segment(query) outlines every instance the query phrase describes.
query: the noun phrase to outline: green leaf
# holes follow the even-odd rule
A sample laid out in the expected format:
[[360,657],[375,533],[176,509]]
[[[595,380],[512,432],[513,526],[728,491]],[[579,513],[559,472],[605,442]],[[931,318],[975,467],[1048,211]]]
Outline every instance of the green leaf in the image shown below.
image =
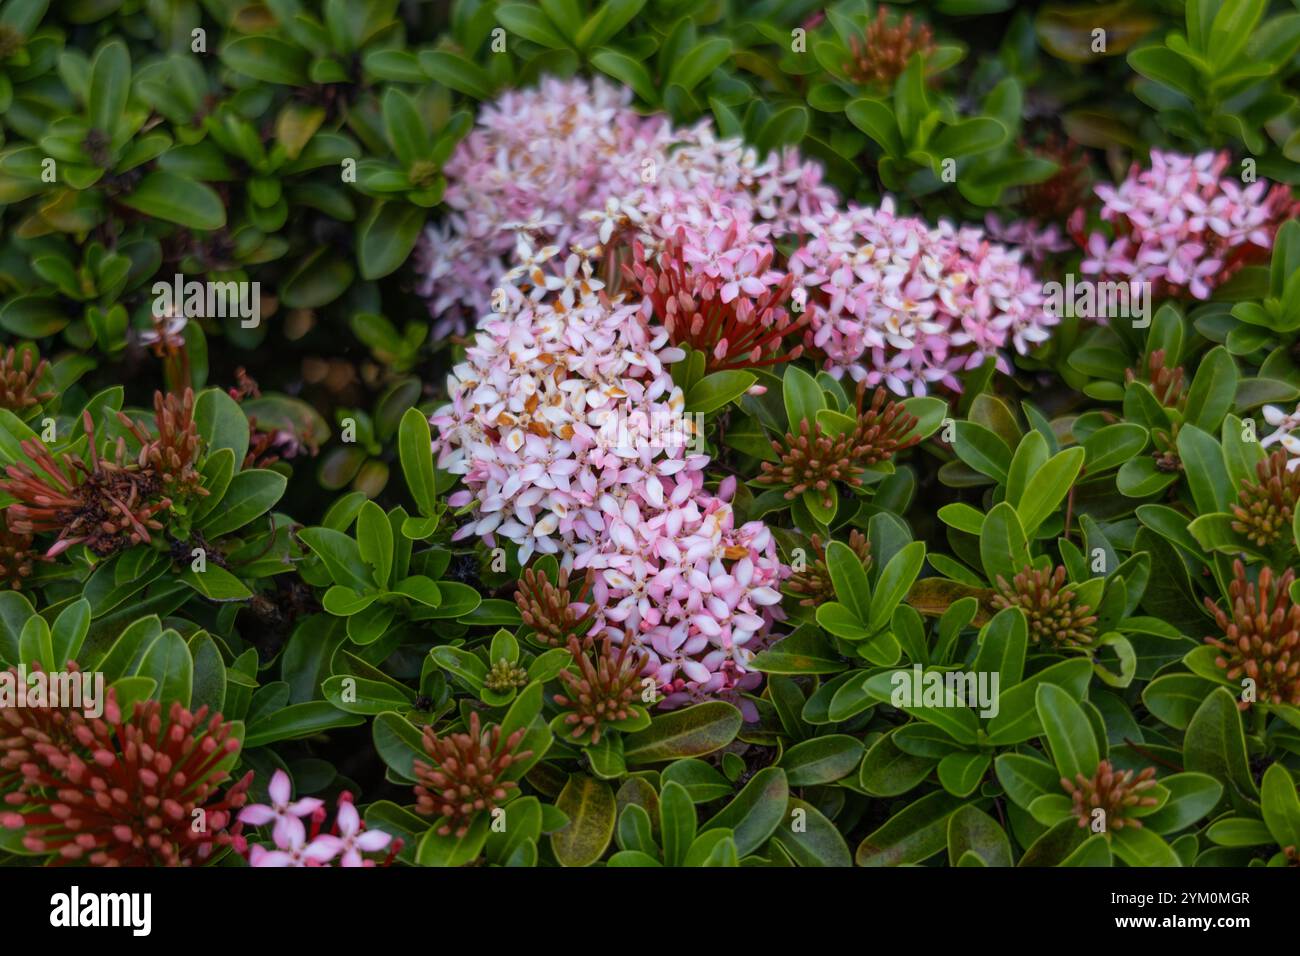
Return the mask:
[[830,783],[847,776],[857,769],[864,752],[862,742],[853,737],[841,734],[831,734],[810,739],[794,745],[783,753],[778,765],[785,770],[789,786],[811,786]]
[[357,539],[360,556],[373,572],[373,580],[381,590],[387,588],[391,578],[393,558],[393,532],[388,517],[380,507],[371,500],[363,504],[357,519]]
[[966,797],[973,793],[982,780],[991,763],[991,755],[984,753],[958,752],[943,757],[938,764],[937,773],[941,784],[947,792],[957,796]]
[[442,50],[424,50],[419,53],[418,59],[421,69],[435,82],[479,100],[486,100],[492,97],[495,85],[490,74],[471,61],[453,52]]
[[750,663],[753,668],[764,673],[779,674],[832,674],[845,670],[845,665],[832,645],[816,628],[806,626],[800,628],[790,635],[777,641],[770,647],[758,653]]
[[1159,781],[1160,786],[1170,793],[1166,802],[1153,813],[1143,818],[1143,825],[1161,834],[1174,833],[1187,827],[1207,816],[1218,803],[1223,792],[1223,787],[1217,780],[1204,774],[1196,773],[1181,773],[1164,776]]
[[1036,704],[1037,712],[1047,738],[1055,765],[1063,778],[1074,780],[1079,774],[1089,779],[1093,776],[1100,758],[1091,726],[1083,710],[1064,689],[1052,684],[1042,684],[1036,690]]
[[333,529],[320,527],[302,529],[297,535],[322,561],[334,582],[350,588],[358,592],[369,590],[368,577],[356,541],[345,534]]
[[913,541],[905,546],[891,558],[881,571],[876,583],[876,588],[870,599],[870,615],[867,621],[867,628],[870,633],[875,633],[889,623],[896,609],[907,594],[919,574],[925,558],[925,543]]
[[803,421],[808,421],[810,426],[816,424],[817,412],[827,407],[824,393],[815,378],[793,365],[787,365],[782,382],[783,401],[791,431],[798,435]]
[[[417,777],[413,766],[417,759],[427,764],[431,762],[423,744],[423,732],[399,714],[391,711],[377,714],[372,724],[372,736],[376,751],[387,766],[403,780],[413,781]],[[400,706],[405,709],[408,702],[404,701]]]
[[486,813],[480,813],[472,821],[464,834],[458,835],[454,832],[445,836],[438,833],[436,827],[428,829],[422,837],[417,849],[416,858],[419,865],[430,867],[462,867],[476,859],[480,854],[490,832],[491,816]]
[[397,86],[389,86],[384,93],[382,104],[382,115],[386,134],[395,156],[402,166],[409,169],[416,161],[424,159],[432,149],[432,143],[413,100]]
[[131,60],[126,46],[121,40],[115,39],[101,45],[92,62],[87,91],[88,95],[88,117],[91,128],[107,134],[110,139],[114,137],[125,111],[131,86]]
[[1244,732],[1240,712],[1232,695],[1226,688],[1219,687],[1207,696],[1190,721],[1183,741],[1183,766],[1187,770],[1206,774],[1223,784],[1228,794],[1235,792],[1248,797],[1256,796],[1257,790],[1249,768]]
[[948,821],[952,813],[965,804],[961,800],[941,790],[922,797],[891,817],[887,822],[866,836],[856,849],[855,860],[859,866],[888,866],[920,863],[942,851],[947,843]]
[[416,408],[410,408],[403,414],[398,431],[399,453],[403,472],[408,488],[422,515],[429,516],[437,514],[437,488],[432,453],[432,439],[428,419]]
[[357,251],[362,277],[367,280],[382,278],[397,270],[406,261],[419,238],[426,216],[425,210],[410,203],[376,201],[368,215],[359,223],[357,233]]
[[1028,542],[1017,511],[1008,502],[1002,502],[993,508],[986,517],[981,530],[979,547],[981,560],[986,577],[994,584],[1000,576],[1008,582],[1029,564]]
[[1175,674],[1162,675],[1149,683],[1142,691],[1142,700],[1147,709],[1159,719],[1169,725],[1178,729],[1185,729],[1215,684],[1193,674]]
[[195,230],[214,230],[223,228],[226,224],[225,208],[218,194],[208,186],[168,172],[156,170],[147,174],[134,191],[127,195],[117,197],[117,202],[147,216],[182,225]]
[[1207,353],[1201,360],[1188,392],[1186,406],[1183,416],[1184,423],[1211,433],[1217,431],[1224,417],[1232,408],[1238,384],[1238,375],[1235,363],[1230,353],[1221,345]]
[[960,808],[949,817],[948,828],[948,846],[949,862],[954,865],[967,852],[973,853],[987,866],[1010,867],[1013,863],[1010,842],[1001,826],[990,816],[974,806],[967,805]]
[[849,546],[839,541],[831,541],[826,548],[826,564],[836,596],[841,604],[850,611],[860,626],[865,626],[870,617],[873,603],[870,583],[861,559]]
[[681,785],[672,781],[666,781],[661,789],[659,809],[660,817],[660,837],[663,848],[663,859],[666,866],[681,866],[695,838],[697,823],[694,804],[685,788]]
[[[220,449],[229,449],[233,454],[234,471],[238,471],[247,454],[250,432],[249,423],[239,404],[224,390],[213,388],[200,393],[195,402],[194,419],[200,435],[207,444],[209,458]],[[214,502],[208,505],[209,510],[215,506]]]
[[1002,484],[1007,482],[1012,456],[1011,450],[1003,439],[986,427],[971,421],[959,421],[955,423],[953,447],[959,458],[972,468]]
[[238,530],[268,511],[280,500],[287,485],[287,479],[281,473],[265,469],[252,469],[235,474],[229,484],[220,507],[213,509],[202,523],[201,528],[207,538],[213,540]]
[[777,151],[786,146],[797,146],[803,139],[809,128],[810,114],[805,106],[796,103],[774,113],[763,126],[756,137],[756,143],[761,153],[769,153]]
[[844,111],[847,118],[881,147],[889,157],[902,157],[905,148],[893,110],[888,104],[880,100],[865,98],[859,98],[848,103]]
[[865,684],[868,693],[877,700],[894,706],[940,728],[957,742],[973,746],[978,739],[979,723],[973,711],[964,706],[930,706],[923,703],[925,686],[924,672],[919,680],[920,688],[914,686],[918,681],[915,667],[881,672],[870,677]]
[[1211,24],[1206,48],[1213,63],[1220,68],[1233,63],[1246,44],[1267,6],[1266,0],[1226,0],[1220,6]]
[[[869,748],[862,763],[859,778],[859,785],[870,794],[883,797],[897,796],[910,791],[920,784],[936,766],[936,758],[918,755],[903,750],[896,744],[897,730],[879,737]],[[958,745],[935,727],[934,732],[940,736],[950,749]],[[909,724],[908,727],[926,727],[926,724]]]
[[230,69],[266,83],[298,86],[307,85],[307,55],[305,51],[294,45],[271,35],[258,34],[238,38],[226,45],[221,51],[221,59]]
[[222,713],[225,707],[227,672],[221,653],[214,639],[205,632],[200,631],[189,639],[188,644],[193,662],[193,676],[190,709],[195,710],[206,705],[213,713]]
[[852,867],[852,855],[837,827],[813,805],[797,798],[791,798],[781,823],[771,839],[782,848],[799,867]]
[[717,410],[740,398],[758,379],[750,372],[730,370],[724,370],[709,374],[691,387],[685,397],[685,412],[706,414]]
[[733,790],[731,782],[711,765],[702,759],[688,758],[676,761],[664,769],[661,774],[661,779],[666,782],[670,781],[677,782],[686,789],[694,803],[704,803],[731,795]]
[[1093,672],[1091,663],[1087,658],[1061,661],[1036,672],[1011,688],[1003,688],[998,701],[998,713],[990,719],[986,728],[989,741],[1000,746],[1022,742],[1039,735],[1042,731],[1037,708],[1037,691],[1040,686],[1048,683],[1064,688],[1072,699],[1083,699]]
[[625,735],[625,759],[629,767],[706,754],[722,748],[734,740],[743,720],[740,711],[730,704],[720,701],[712,701],[661,714],[653,719],[650,726],[644,730]]
[[743,856],[753,853],[761,848],[786,818],[786,808],[789,797],[788,782],[784,770],[778,767],[767,767],[757,772],[734,799],[703,826],[702,831],[722,828],[731,829],[739,854]]
[[215,564],[207,564],[203,571],[196,571],[188,565],[177,577],[207,599],[220,602],[227,601],[242,601],[251,597],[252,593],[244,583],[228,571]]
[[645,102],[652,105],[660,103],[656,85],[649,73],[641,63],[625,54],[609,49],[601,49],[592,54],[590,59],[591,65],[629,87]]
[[1274,763],[1264,774],[1261,791],[1261,804],[1264,821],[1270,833],[1279,846],[1300,846],[1300,799],[1297,795],[1296,784],[1289,771],[1281,763]]
[[1101,428],[1089,435],[1083,443],[1083,449],[1087,454],[1084,463],[1090,477],[1125,463],[1129,459],[1137,457],[1147,445],[1148,438],[1147,429],[1128,421],[1117,421],[1117,423]]
[[193,685],[193,661],[190,650],[181,636],[175,630],[167,629],[151,644],[139,666],[135,676],[147,677],[156,681],[156,688],[152,696],[167,708],[175,701],[188,708],[190,704]]
[[862,641],[871,636],[863,621],[846,605],[836,602],[826,602],[817,607],[815,618],[818,625],[833,635],[847,641]]
[[250,724],[244,742],[244,748],[249,749],[280,741],[310,737],[334,728],[357,726],[365,723],[365,716],[349,714],[339,710],[327,701],[309,701],[284,707]]
[[328,701],[340,710],[354,714],[377,715],[409,707],[414,700],[414,695],[404,693],[392,684],[385,681],[376,681],[350,675],[333,675],[323,682],[322,691]]
[[1183,470],[1198,510],[1201,514],[1226,511],[1235,497],[1219,443],[1209,434],[1194,425],[1184,425],[1179,431],[1177,439],[1177,449],[1183,464]]
[[965,119],[943,128],[930,144],[929,150],[937,159],[958,158],[988,151],[1006,143],[1010,132],[1003,123],[991,117],[980,116]]
[[613,792],[608,784],[584,774],[576,773],[571,775],[556,801],[556,807],[568,817],[568,822],[563,829],[551,835],[551,845],[556,859],[562,866],[573,867],[589,866],[601,858],[609,844],[615,827],[617,808]]
[[[714,36],[701,41],[687,53],[679,57],[673,63],[663,86],[677,84],[688,92],[720,67],[732,53],[732,43],[728,38]],[[792,107],[797,110],[803,107]]]
[[1172,867],[1181,866],[1181,860],[1169,845],[1154,831],[1145,827],[1139,828],[1128,826],[1114,830],[1111,834],[1111,846],[1114,854],[1131,867]]
[[57,617],[51,629],[50,645],[53,662],[61,669],[68,661],[76,660],[88,632],[91,618],[91,606],[85,598],[80,598],[64,607]]
[[[1044,435],[1037,431],[1031,431],[1018,443],[1009,468],[1005,500],[1015,506],[1019,507],[1029,485],[1038,472],[1047,462],[1051,454],[1048,443]],[[961,528],[978,534],[984,516],[968,505],[958,503],[944,508],[960,507],[979,515],[978,521],[973,529]]]
[[496,8],[496,19],[508,31],[547,48],[558,49],[567,46],[565,39],[552,25],[550,20],[540,9],[520,3],[507,3]]

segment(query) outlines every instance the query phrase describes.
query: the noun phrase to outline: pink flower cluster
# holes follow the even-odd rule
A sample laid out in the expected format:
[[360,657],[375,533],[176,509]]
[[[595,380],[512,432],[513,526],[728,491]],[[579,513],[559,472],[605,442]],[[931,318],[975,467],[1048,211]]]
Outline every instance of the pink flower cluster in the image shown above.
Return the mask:
[[819,164],[804,160],[792,146],[760,158],[756,149],[737,138],[718,138],[706,119],[692,128],[673,131],[655,167],[621,201],[622,209],[630,212],[629,222],[640,227],[642,240],[650,247],[674,234],[679,226],[703,228],[723,210],[726,219],[751,223],[757,236],[781,236],[798,232],[801,219],[830,212],[837,200],[836,192],[822,181],[823,171]]
[[706,457],[687,453],[694,440],[690,422],[682,416],[683,397],[664,366],[683,357],[681,351],[667,346],[667,331],[640,322],[637,307],[606,296],[601,282],[591,276],[590,261],[573,254],[561,275],[545,276],[538,265],[531,278],[542,280],[527,298],[515,285],[504,286],[498,304],[501,311],[485,319],[463,362],[454,367],[447,384],[451,403],[433,415],[439,466],[462,477],[466,487],[449,498],[452,507],[473,506],[474,519],[457,530],[456,539],[479,535],[492,543],[498,534],[517,544],[521,564],[536,553],[570,555],[576,541],[598,541],[605,535],[608,503],[625,498],[632,486],[704,466]]
[[[273,823],[272,838],[274,849],[258,844],[250,844],[241,836],[241,849],[252,867],[272,867],[327,866],[337,859],[342,867],[376,866],[376,860],[364,858],[363,854],[379,852],[389,847],[393,837],[385,832],[365,827],[349,793],[340,794],[332,832],[321,832],[327,814],[323,801],[317,798],[291,799],[291,782],[284,770],[275,770],[268,788],[271,804],[250,804],[240,811],[238,819],[241,824],[262,826]],[[309,818],[313,827],[309,834],[302,818]]]
[[546,77],[535,88],[508,91],[482,109],[475,129],[459,144],[444,169],[449,184],[443,201],[449,212],[443,224],[430,226],[421,249],[423,280],[418,292],[430,298],[431,312],[442,319],[436,336],[488,311],[492,293],[520,236],[538,245],[594,244],[596,230],[580,217],[583,212],[603,207],[608,197],[624,195],[640,184],[643,157],[661,156],[668,126],[664,118],[643,118],[630,109],[631,92],[601,80],[564,80]]
[[778,234],[790,231],[798,217],[816,213],[835,199],[833,191],[821,182],[821,166],[803,161],[793,148],[762,158],[739,138],[718,139],[707,119],[689,129],[674,129],[663,116],[641,117],[630,108],[631,92],[600,80],[546,78],[534,89],[509,91],[482,110],[476,128],[459,144],[445,170],[449,184],[444,201],[449,213],[441,224],[430,226],[419,251],[420,287],[438,321],[435,336],[465,329],[467,319],[488,312],[495,284],[521,239],[531,247],[577,248],[592,251],[624,228],[643,230],[646,242],[671,235],[682,215],[696,216],[711,197],[737,216],[770,223]]
[[1116,187],[1102,184],[1094,188],[1103,205],[1100,219],[1112,225],[1112,236],[1096,231],[1083,240],[1082,209],[1073,218],[1070,227],[1087,252],[1080,270],[1109,279],[1151,283],[1154,297],[1187,295],[1206,300],[1214,288],[1253,260],[1266,258],[1277,229],[1300,210],[1288,187],[1280,184],[1270,187],[1264,180],[1248,184],[1224,174],[1233,161],[1227,152],[1206,152],[1193,156],[1152,150],[1149,170],[1134,164],[1125,180]]
[[561,275],[547,274],[537,256],[525,250],[535,264],[523,270],[529,289],[504,285],[496,313],[484,320],[466,358],[449,376],[450,403],[433,416],[439,465],[465,481],[448,503],[472,514],[454,538],[480,536],[493,545],[498,534],[517,545],[521,564],[535,553],[557,554],[565,568],[600,570],[593,593],[599,629],[640,643],[650,656],[646,667],[666,693],[666,704],[752,687],[760,676],[746,668],[757,638],[779,614],[777,583],[790,572],[780,562],[772,536],[760,521],[736,528],[729,503],[734,480],[715,496],[703,492],[704,454],[694,452],[695,421],[682,413],[683,397],[665,366],[683,355],[667,345],[667,330],[640,317],[638,307],[607,296],[588,259],[570,255]]
[[895,215],[892,200],[886,198],[879,209],[856,207],[804,219],[810,238],[791,256],[790,268],[808,295],[808,344],[826,353],[826,369],[838,378],[847,373],[855,380],[884,385],[897,394],[923,395],[934,384],[960,391],[957,372],[979,366],[991,355],[1003,371],[1010,369],[1002,350],[1010,345],[1023,355],[1046,341],[1057,319],[1047,309],[1040,284],[1020,260],[1020,253],[993,242],[977,227],[955,227],[945,221],[934,227],[915,217]]
[[716,494],[705,492],[700,471],[686,471],[667,481],[648,480],[609,514],[605,539],[579,548],[574,567],[597,569],[592,598],[597,610],[592,633],[605,633],[618,641],[635,640],[648,655],[647,669],[666,696],[662,706],[673,707],[707,697],[729,696],[745,709],[738,692],[756,687],[762,676],[748,666],[773,621],[781,619],[779,585],[791,572],[780,560],[771,531],[759,520],[736,527],[730,500],[737,484],[734,476],[723,481]]

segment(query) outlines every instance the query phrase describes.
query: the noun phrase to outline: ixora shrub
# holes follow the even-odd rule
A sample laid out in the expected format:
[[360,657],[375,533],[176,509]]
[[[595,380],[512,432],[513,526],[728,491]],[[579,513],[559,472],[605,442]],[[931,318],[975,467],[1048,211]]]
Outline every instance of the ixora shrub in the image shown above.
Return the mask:
[[1069,4],[804,2],[267,0],[242,5],[0,2],[0,857],[3,866],[1300,866],[1300,100],[1300,9],[1262,0]]

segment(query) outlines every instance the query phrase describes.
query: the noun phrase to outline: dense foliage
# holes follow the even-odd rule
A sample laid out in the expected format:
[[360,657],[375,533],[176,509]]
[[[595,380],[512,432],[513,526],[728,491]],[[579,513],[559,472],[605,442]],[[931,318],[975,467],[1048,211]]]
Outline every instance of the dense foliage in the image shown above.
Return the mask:
[[[942,0],[893,5],[803,0],[260,0],[0,0],[0,796],[0,864],[455,866],[1300,865],[1300,200],[1300,3],[1260,0],[1125,0],[1078,3]],[[105,683],[97,712],[55,694]]]

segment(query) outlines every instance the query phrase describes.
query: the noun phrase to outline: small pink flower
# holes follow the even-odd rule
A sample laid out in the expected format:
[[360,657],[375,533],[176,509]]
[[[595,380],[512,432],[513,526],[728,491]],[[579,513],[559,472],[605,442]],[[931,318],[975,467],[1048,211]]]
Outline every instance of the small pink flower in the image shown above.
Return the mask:
[[241,809],[237,820],[252,826],[261,826],[274,821],[273,838],[277,845],[290,845],[296,836],[299,846],[305,837],[305,829],[300,818],[310,816],[323,806],[323,801],[317,798],[303,798],[297,801],[291,801],[291,782],[288,774],[281,770],[276,770],[268,787],[271,804],[250,804]]

